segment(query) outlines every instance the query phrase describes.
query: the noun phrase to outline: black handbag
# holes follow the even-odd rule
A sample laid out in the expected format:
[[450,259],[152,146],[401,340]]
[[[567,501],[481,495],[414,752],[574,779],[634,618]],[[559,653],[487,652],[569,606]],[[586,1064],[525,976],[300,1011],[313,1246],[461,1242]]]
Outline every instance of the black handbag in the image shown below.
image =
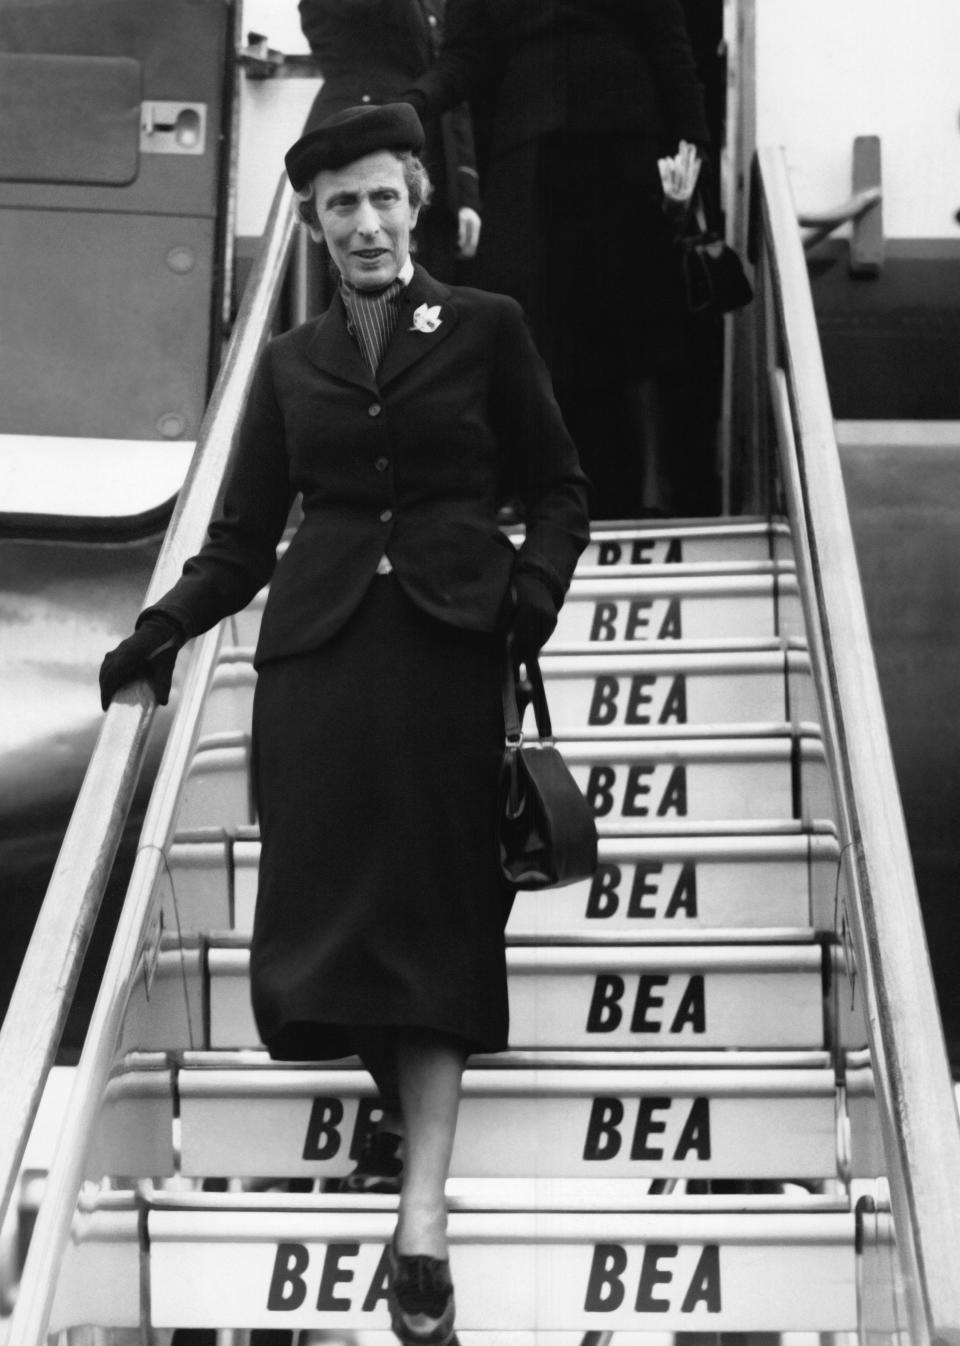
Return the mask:
[[698,204],[695,214],[697,232],[682,236],[679,241],[682,275],[688,312],[721,315],[743,307],[753,299],[753,289],[747,277],[739,254],[727,244],[719,233],[708,228],[702,206]]
[[538,740],[524,740],[512,656],[509,648],[504,661],[502,686],[505,732],[505,741],[500,780],[500,862],[504,879],[514,889],[537,889],[560,886],[589,878],[597,868],[597,832],[593,813],[554,742],[541,671],[536,658],[526,661],[528,688],[539,736]]

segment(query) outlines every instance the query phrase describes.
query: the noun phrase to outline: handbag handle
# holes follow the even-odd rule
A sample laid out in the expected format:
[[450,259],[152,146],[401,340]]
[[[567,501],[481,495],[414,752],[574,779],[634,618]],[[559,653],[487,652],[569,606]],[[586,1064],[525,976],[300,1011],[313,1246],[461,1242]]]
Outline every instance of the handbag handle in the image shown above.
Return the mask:
[[[513,652],[513,642],[510,636],[505,644],[501,687],[504,719],[505,739],[507,744],[519,745],[523,739],[521,716],[519,711]],[[524,660],[538,734],[541,741],[553,741],[552,725],[541,671],[538,658],[534,656]]]

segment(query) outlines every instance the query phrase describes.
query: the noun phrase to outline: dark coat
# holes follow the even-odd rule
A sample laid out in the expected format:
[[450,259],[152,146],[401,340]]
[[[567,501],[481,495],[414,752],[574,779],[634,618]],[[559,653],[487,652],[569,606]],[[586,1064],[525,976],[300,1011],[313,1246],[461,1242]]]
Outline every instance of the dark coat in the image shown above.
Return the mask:
[[[568,386],[612,387],[681,363],[681,297],[676,291],[672,237],[663,215],[658,156],[676,152],[681,137],[703,146],[709,138],[704,101],[680,0],[448,0],[444,48],[435,64],[406,92],[415,106],[431,114],[465,97],[484,101],[492,123],[490,155],[484,171],[484,225],[477,261],[478,284],[513,296],[524,308],[563,400]],[[625,430],[603,428],[599,435],[624,437]]]
[[[301,25],[325,79],[312,107],[304,129],[309,131],[334,112],[364,103],[378,104],[397,100],[404,90],[433,63],[440,41],[440,28],[431,28],[420,0],[300,0]],[[451,109],[438,119],[427,118],[427,161],[442,201],[453,214],[461,207],[480,208],[474,144],[468,109],[463,105]]]
[[[156,605],[194,636],[247,604],[269,580],[271,584],[256,655],[256,665],[319,647],[340,629],[361,602],[385,551],[405,592],[421,609],[458,628],[496,631],[515,566],[539,573],[560,603],[588,535],[585,480],[551,392],[549,378],[516,304],[505,297],[441,285],[418,266],[403,297],[400,320],[375,380],[349,334],[339,294],[325,315],[269,342],[258,365],[219,515],[200,554],[187,562],[182,578]],[[526,538],[518,554],[497,525],[497,503],[515,488],[526,504]],[[296,493],[302,493],[304,519],[279,565],[274,555]],[[412,329],[412,314],[421,305],[439,306],[440,325],[430,333]]]
[[491,92],[490,71],[496,72],[491,160],[556,131],[623,134],[647,140],[653,155],[674,151],[681,137],[704,146],[709,139],[702,92],[688,38],[680,0],[448,0],[444,48],[437,62],[416,83],[431,114],[465,99]]

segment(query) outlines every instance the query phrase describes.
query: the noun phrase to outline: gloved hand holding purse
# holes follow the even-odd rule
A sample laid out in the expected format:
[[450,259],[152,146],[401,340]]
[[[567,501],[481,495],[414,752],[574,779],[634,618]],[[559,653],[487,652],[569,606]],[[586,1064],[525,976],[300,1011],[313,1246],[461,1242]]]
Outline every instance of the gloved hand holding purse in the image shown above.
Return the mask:
[[102,707],[105,711],[119,689],[140,678],[146,678],[153,690],[159,705],[166,705],[169,699],[174,668],[178,652],[187,638],[179,623],[161,613],[150,613],[138,625],[134,633],[106,655],[102,663],[99,676]]
[[508,628],[513,637],[513,647],[516,659],[520,662],[535,657],[551,635],[557,624],[558,607],[546,582],[534,572],[521,571],[515,575],[512,584],[513,611]]

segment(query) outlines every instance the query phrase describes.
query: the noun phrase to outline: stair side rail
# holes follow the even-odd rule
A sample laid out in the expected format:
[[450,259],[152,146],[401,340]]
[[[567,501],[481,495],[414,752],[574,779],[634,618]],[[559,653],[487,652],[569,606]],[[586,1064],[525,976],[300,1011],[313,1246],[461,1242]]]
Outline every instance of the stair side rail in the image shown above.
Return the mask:
[[905,825],[862,592],[813,303],[784,153],[779,147],[763,148],[755,158],[752,226],[757,265],[758,379],[770,426],[777,428],[781,486],[790,513],[814,673],[823,714],[825,745],[836,786],[845,870],[852,897],[848,913],[868,1032],[912,1344],[960,1343],[960,1128]]
[[[0,1225],[9,1205],[29,1135],[56,1052],[142,767],[156,705],[153,691],[144,679],[120,690],[105,715],[0,1032]],[[270,331],[297,227],[290,188],[284,177],[276,188],[257,261],[248,282],[225,357],[200,428],[196,448],[145,596],[145,606],[155,601],[177,580],[185,560],[202,546],[233,448],[234,433],[251,384],[257,359]]]

